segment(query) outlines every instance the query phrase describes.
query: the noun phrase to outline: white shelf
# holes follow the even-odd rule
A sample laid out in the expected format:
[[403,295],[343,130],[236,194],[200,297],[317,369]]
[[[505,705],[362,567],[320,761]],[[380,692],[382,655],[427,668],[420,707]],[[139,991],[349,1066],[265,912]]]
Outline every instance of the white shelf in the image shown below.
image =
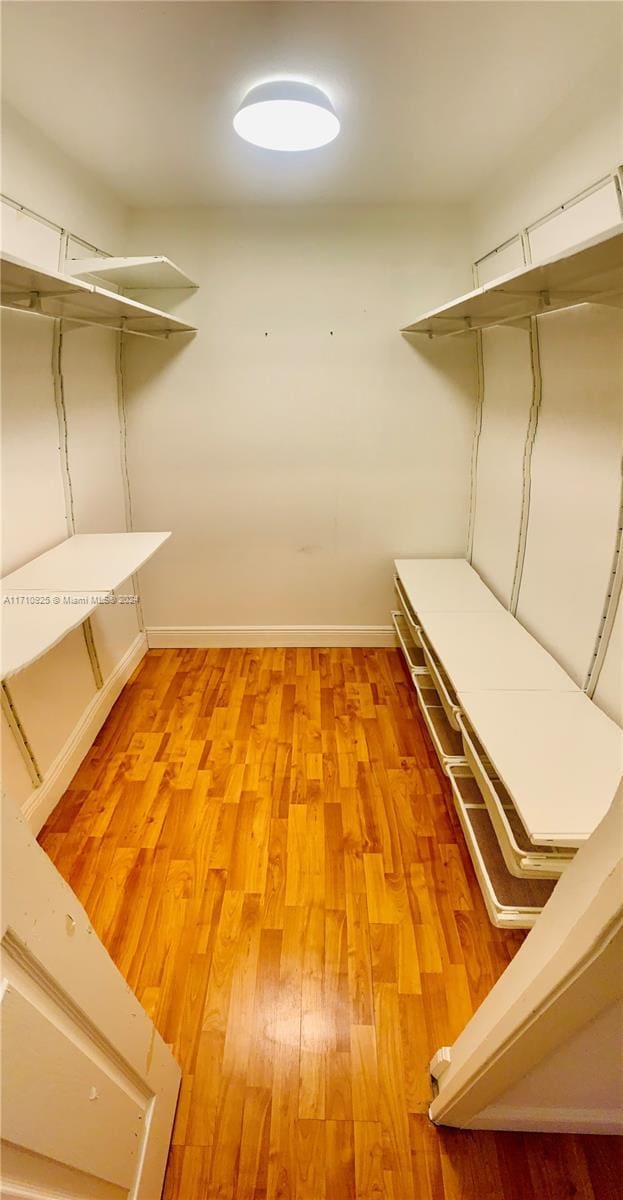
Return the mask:
[[458,691],[459,702],[496,772],[508,791],[532,843],[576,847],[589,837],[610,806],[620,780],[623,767],[623,732],[583,692],[509,691]]
[[100,597],[92,597],[90,602],[72,606],[62,602],[55,605],[33,605],[7,606],[3,596],[2,621],[2,680],[7,679],[35,662],[93,614],[99,603],[104,600],[107,593],[101,593]]
[[623,301],[623,223],[590,240],[569,249],[535,266],[522,267],[448,303],[425,313],[401,332],[426,334],[430,337],[447,336],[507,323],[588,302],[621,305]]
[[[2,579],[2,678],[6,679],[34,662],[89,617],[111,592],[148,561],[169,536],[168,532],[153,533],[77,534]],[[24,602],[17,602],[17,597],[25,597]]]
[[448,775],[450,765],[464,765],[466,761],[461,736],[450,724],[441,704],[433,681],[430,675],[426,673],[412,672],[412,679],[417,695],[419,707],[443,770]]
[[578,686],[557,662],[511,614],[504,610],[493,612],[425,612],[420,610],[418,615],[421,627],[456,691],[471,690],[552,691],[579,692]]
[[195,332],[194,327],[169,314],[117,293],[111,292],[65,274],[49,271],[3,252],[1,259],[1,287],[0,302],[4,307],[39,312],[47,316],[107,327],[131,333],[157,337],[179,332]]
[[481,611],[485,612],[504,611],[501,605],[468,562],[463,558],[441,559],[405,559],[395,560],[396,571],[414,615],[424,611],[456,612]]
[[99,591],[110,592],[143,565],[170,536],[169,532],[144,533],[140,532],[76,534],[3,578],[1,584],[3,593],[19,591]]
[[473,780],[450,768],[449,773],[454,796],[455,808],[460,821],[489,916],[494,925],[504,928],[531,928],[553,891],[555,881],[516,878],[507,871],[493,826],[486,808],[480,802],[478,790]]
[[75,259],[66,264],[71,277],[104,280],[126,290],[169,289],[193,289],[198,286],[179,268],[167,258],[163,256],[136,256],[132,257],[100,257],[88,259]]

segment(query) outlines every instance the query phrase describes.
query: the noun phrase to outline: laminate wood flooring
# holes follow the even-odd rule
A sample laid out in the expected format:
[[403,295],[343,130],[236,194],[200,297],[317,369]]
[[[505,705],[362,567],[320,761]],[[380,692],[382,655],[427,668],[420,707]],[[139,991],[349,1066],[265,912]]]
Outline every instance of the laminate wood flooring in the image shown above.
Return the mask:
[[453,1041],[521,944],[523,934],[490,925],[453,808],[398,651],[372,649],[150,650],[119,699],[83,764],[40,836],[41,843],[83,903],[93,926],[183,1067],[183,1079],[164,1192],[166,1200],[613,1200],[621,1195],[615,1139],[463,1132],[433,1127],[428,1120],[430,1055]]

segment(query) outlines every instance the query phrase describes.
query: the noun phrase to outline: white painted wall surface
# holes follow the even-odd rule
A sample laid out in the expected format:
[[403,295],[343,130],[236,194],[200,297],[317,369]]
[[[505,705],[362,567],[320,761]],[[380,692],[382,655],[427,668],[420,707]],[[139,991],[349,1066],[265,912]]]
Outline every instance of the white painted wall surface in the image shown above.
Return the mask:
[[[620,312],[605,307],[585,306],[538,319],[542,370],[542,402],[533,450],[529,518],[524,568],[517,615],[582,685],[585,681],[600,624],[615,547],[621,484],[620,464],[623,447],[621,380],[623,376]],[[472,209],[472,255],[478,259],[607,176],[623,159],[623,129],[620,118],[620,78],[605,70],[556,112],[546,115],[541,127],[484,185]],[[526,425],[517,416],[530,408],[532,388],[529,334],[499,329],[485,335],[483,421],[479,462],[473,562],[507,601],[511,551],[521,498],[518,466],[524,454]],[[616,189],[611,183],[530,231],[530,249],[534,262],[597,233],[622,219]],[[594,700],[616,719],[623,722],[623,683],[617,623]],[[485,259],[480,272],[480,283],[498,275],[497,260],[505,270],[519,265],[520,241],[514,241],[509,249]],[[504,340],[515,343],[516,353],[502,352]]]
[[136,525],[173,529],[173,538],[143,573],[143,603],[147,627],[262,626],[387,626],[391,595],[391,560],[398,555],[460,555],[464,552],[470,445],[473,425],[474,350],[469,340],[411,345],[398,332],[418,310],[469,286],[464,220],[456,209],[358,208],[135,212],[130,240],[137,253],[165,251],[200,283],[181,310],[200,328],[192,342],[127,344],[129,457]]
[[[77,630],[40,660],[11,680],[8,689],[43,776],[43,784],[34,790],[3,717],[3,788],[20,803],[37,829],[69,781],[145,643],[140,632],[136,607],[110,606],[93,616],[93,632],[105,686],[97,690],[82,631]],[[52,366],[54,322],[46,318],[8,311],[2,313],[2,571],[3,575],[66,538],[68,532],[63,474],[64,436],[59,431]],[[126,523],[115,363],[116,335],[104,330],[66,325],[63,339],[62,362],[67,430],[67,450],[76,532],[123,531]],[[14,199],[94,243],[119,252],[125,248],[126,210],[98,182],[59,152],[9,108],[4,110],[3,189]],[[60,234],[7,207],[3,213],[2,245],[11,252],[57,269]]]
[[532,462],[532,483],[526,551],[517,617],[542,641],[581,686],[588,670],[608,588],[618,527],[623,445],[623,407],[620,388],[623,377],[623,315],[617,310],[592,305],[541,318],[542,404]]
[[[617,166],[623,159],[623,128],[621,120],[620,71],[610,65],[599,74],[594,73],[553,112],[545,115],[538,131],[531,130],[522,146],[513,148],[512,156],[496,165],[495,174],[483,181],[472,208],[473,258],[478,258],[574,196]],[[576,227],[568,244],[583,234]]]
[[1,381],[2,423],[2,549],[1,575],[5,575],[67,537],[64,493],[59,452],[59,439],[52,373],[53,322],[43,317],[3,310],[0,314],[0,328],[2,332]]
[[472,556],[473,565],[504,604],[510,603],[516,561],[521,514],[524,459],[523,453],[532,399],[532,381],[530,371],[529,334],[523,329],[503,327],[484,331],[482,338],[484,384],[481,433],[479,439]]
[[479,1122],[490,1128],[525,1128],[528,1119],[536,1130],[545,1123],[558,1123],[562,1130],[583,1132],[588,1127],[597,1132],[623,1134],[623,1000],[619,1000],[604,1010],[592,1021],[561,1045],[480,1113]]
[[25,670],[12,677],[9,684],[12,698],[33,750],[44,779],[57,755],[70,737],[84,711],[95,696],[96,688],[85,646],[82,629],[78,628],[70,633],[64,640]]
[[[126,527],[126,520],[116,373],[117,339],[113,332],[86,327],[66,334],[63,341],[63,357],[65,380],[64,397],[67,416],[69,465],[74,505],[75,533],[122,532]],[[107,679],[139,634],[137,608],[131,605],[110,605],[97,611],[91,619],[103,677]],[[130,580],[121,590],[127,594],[133,594],[133,586]]]
[[[124,253],[127,228],[127,210],[120,200],[100,181],[55,146],[7,102],[2,105],[2,191],[7,196],[109,253]],[[45,263],[40,253],[36,262],[55,268],[55,262]],[[44,234],[39,234],[39,247],[43,244]],[[19,255],[17,247],[13,252]]]

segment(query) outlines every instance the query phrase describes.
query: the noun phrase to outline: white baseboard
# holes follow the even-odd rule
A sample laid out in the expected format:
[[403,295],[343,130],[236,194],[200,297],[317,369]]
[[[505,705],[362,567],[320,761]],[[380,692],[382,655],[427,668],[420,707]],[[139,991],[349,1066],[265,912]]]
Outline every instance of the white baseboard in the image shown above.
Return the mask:
[[34,789],[23,807],[23,813],[32,831],[37,834],[60,799],[87,753],[123,687],[147,651],[147,639],[144,633],[139,633],[113,672],[106,680],[102,688],[97,691],[72,733],[51,765],[41,785]]
[[176,627],[160,626],[146,628],[149,648],[209,648],[224,647],[233,648],[256,647],[394,647],[396,643],[394,630],[391,626],[218,626]]
[[509,1131],[568,1133],[582,1134],[621,1135],[623,1131],[623,1120],[619,1109],[581,1109],[570,1107],[539,1107],[512,1105],[493,1105],[486,1109],[484,1114],[470,1123],[469,1128]]

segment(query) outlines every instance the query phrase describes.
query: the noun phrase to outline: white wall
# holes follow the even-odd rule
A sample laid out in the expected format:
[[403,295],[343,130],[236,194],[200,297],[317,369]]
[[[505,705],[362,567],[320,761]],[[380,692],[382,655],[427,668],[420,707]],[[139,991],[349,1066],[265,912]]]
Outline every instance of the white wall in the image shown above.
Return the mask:
[[479,1115],[478,1124],[487,1127],[511,1129],[516,1128],[525,1129],[528,1121],[535,1130],[553,1124],[568,1132],[589,1130],[613,1134],[623,1134],[623,1000],[620,999],[606,1008],[595,1018],[543,1059]]
[[[75,532],[117,531],[126,528],[116,370],[116,336],[108,330],[65,326],[61,357],[66,429],[59,429],[52,365],[54,322],[48,318],[5,310],[2,314],[2,571],[3,575],[67,537],[68,528],[63,469],[65,433]],[[36,829],[61,795],[89,746],[132,665],[146,648],[134,606],[110,606],[92,617],[94,638],[105,686],[98,691],[81,629],[75,631],[42,659],[8,681],[10,695],[43,777],[43,784],[34,789],[4,716],[2,720],[3,787],[21,804]],[[3,188],[8,196],[93,243],[124,252],[127,212],[105,189],[38,136],[17,114],[4,110],[5,140],[3,148]],[[31,260],[57,268],[60,232],[7,208],[3,225],[3,247]]]
[[621,457],[623,450],[623,407],[620,388],[623,377],[623,314],[615,309],[587,306],[540,318],[542,402],[532,460],[532,480],[527,542],[517,616],[546,645],[581,686],[589,667],[607,593],[618,529],[621,491]]
[[[619,521],[623,427],[621,380],[623,376],[623,321],[619,310],[602,306],[587,305],[537,318],[542,384],[538,420],[526,487],[523,481],[533,386],[529,330],[496,328],[483,335],[484,391],[478,462],[472,562],[508,605],[519,553],[519,534],[522,506],[529,516],[516,616],[542,641],[582,686],[587,677],[608,591]],[[484,186],[471,215],[474,258],[481,257],[609,174],[623,158],[618,81],[605,71],[599,84],[579,90],[573,102],[546,118],[540,130]],[[611,184],[530,232],[530,251],[535,263],[622,220],[615,184]],[[613,718],[623,724],[623,679],[614,646],[618,622],[594,698]],[[501,253],[486,260],[479,272],[479,283],[522,264],[521,242],[518,238]]]
[[387,637],[393,556],[464,554],[470,445],[473,425],[474,351],[468,340],[411,345],[398,332],[418,311],[469,285],[465,221],[460,209],[344,208],[134,212],[130,238],[137,253],[168,253],[201,284],[182,309],[200,329],[194,341],[128,345],[129,454],[135,521],[173,530],[172,539],[144,573],[143,606],[152,644],[205,644],[228,635],[213,627],[229,627],[233,645],[244,635],[230,627],[253,626],[250,641],[262,638],[256,627],[306,627],[296,637],[327,640],[327,626],[338,626],[347,639]]
[[[2,192],[16,202],[31,209],[83,239],[110,253],[124,253],[127,225],[127,209],[109,189],[53,144],[7,102],[2,103]],[[29,230],[28,237],[32,246],[33,233]],[[35,261],[42,262],[40,254]]]
[[620,72],[609,67],[600,74],[592,73],[583,86],[576,88],[553,113],[545,114],[539,130],[531,130],[522,146],[513,148],[512,158],[498,164],[490,178],[484,179],[472,208],[472,258],[477,259],[574,196],[617,166],[623,156],[623,124],[621,118]]
[[504,604],[510,604],[516,562],[522,505],[524,465],[524,449],[532,400],[532,381],[526,331],[517,328],[503,327],[484,331],[482,337],[483,373],[482,422],[478,445],[477,482],[475,498],[472,560],[475,567]]

